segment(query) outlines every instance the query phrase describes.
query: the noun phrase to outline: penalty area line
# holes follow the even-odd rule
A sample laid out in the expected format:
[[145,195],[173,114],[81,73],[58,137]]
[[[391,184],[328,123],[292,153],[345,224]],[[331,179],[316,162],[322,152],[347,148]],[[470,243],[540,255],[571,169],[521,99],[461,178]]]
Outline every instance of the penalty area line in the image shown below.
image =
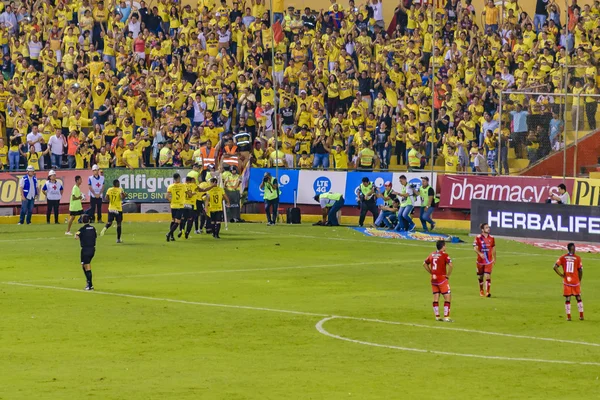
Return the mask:
[[[353,339],[328,332],[324,327],[326,322],[336,319],[356,319],[335,316],[332,316],[321,319],[315,326],[316,330],[320,333],[328,337],[335,339],[368,346],[402,351],[431,354],[448,356],[452,356],[481,359],[490,360],[508,361],[529,362],[558,364],[579,365],[600,366],[600,363],[594,362],[559,360],[551,360],[517,357],[495,356],[490,356],[474,354],[431,350],[416,348],[403,347],[399,346],[376,343]],[[504,335],[502,336],[517,337],[535,339],[541,339],[539,338],[520,336]],[[434,329],[437,327],[427,326],[419,326]],[[387,321],[378,321],[376,322],[391,323]],[[374,323],[377,320],[366,320]],[[553,339],[545,338],[543,340],[551,340]],[[460,331],[469,331],[456,329]],[[446,328],[453,330],[452,328]]]
[[300,311],[288,310],[262,307],[200,302],[120,293],[99,291],[89,292],[79,289],[54,286],[13,282],[0,282],[0,284],[33,288],[55,290],[109,296],[154,301],[211,307],[260,311],[322,318],[316,326],[320,333],[340,340],[344,340],[377,347],[384,347],[402,350],[447,355],[454,355],[467,357],[519,361],[533,361],[568,364],[595,365],[600,366],[600,363],[551,360],[538,360],[532,359],[473,355],[457,353],[437,352],[421,349],[414,349],[357,341],[332,334],[324,330],[323,324],[332,319],[344,319],[387,324],[408,326],[427,329],[441,329],[459,332],[481,334],[540,341],[575,344],[596,347],[600,347],[599,343],[580,342],[553,338],[549,338],[485,331],[417,324],[366,318]]

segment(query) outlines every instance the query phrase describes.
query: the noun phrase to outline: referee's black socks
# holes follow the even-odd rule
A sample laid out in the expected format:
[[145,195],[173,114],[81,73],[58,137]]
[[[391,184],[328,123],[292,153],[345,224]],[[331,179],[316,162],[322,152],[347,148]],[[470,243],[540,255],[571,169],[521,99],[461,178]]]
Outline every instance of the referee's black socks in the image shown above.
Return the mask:
[[82,268],[86,277],[87,285],[91,287],[92,285],[93,287],[92,280],[92,271],[90,270],[86,270],[85,267],[82,266]]

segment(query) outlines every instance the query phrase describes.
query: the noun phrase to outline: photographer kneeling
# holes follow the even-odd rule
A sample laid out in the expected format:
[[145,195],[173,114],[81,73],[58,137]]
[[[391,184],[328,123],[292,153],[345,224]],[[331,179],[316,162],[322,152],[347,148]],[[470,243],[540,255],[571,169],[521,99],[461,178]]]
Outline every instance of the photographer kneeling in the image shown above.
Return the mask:
[[267,225],[274,225],[277,220],[277,215],[279,203],[279,199],[280,191],[278,185],[277,180],[270,175],[270,173],[266,172],[263,179],[262,183],[260,185],[260,189],[264,191],[265,212],[267,217]]
[[339,222],[337,218],[337,213],[344,205],[344,199],[341,193],[328,192],[323,194],[314,196],[314,200],[320,203],[322,210],[322,220],[314,225],[340,226]]

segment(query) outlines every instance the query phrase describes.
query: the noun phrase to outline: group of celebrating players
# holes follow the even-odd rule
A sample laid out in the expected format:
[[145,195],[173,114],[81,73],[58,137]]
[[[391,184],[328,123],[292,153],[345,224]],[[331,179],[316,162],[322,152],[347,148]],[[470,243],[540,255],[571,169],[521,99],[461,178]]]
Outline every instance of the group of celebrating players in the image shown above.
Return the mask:
[[[210,178],[208,182],[198,183],[199,174],[192,171],[186,176],[184,184],[179,173],[173,174],[173,183],[167,187],[167,198],[170,203],[172,220],[166,238],[167,242],[175,241],[174,233],[179,228],[178,237],[181,237],[185,229],[185,238],[188,239],[193,226],[196,225],[196,233],[200,233],[205,224],[207,232],[212,232],[214,239],[220,239],[220,232],[221,224],[224,220],[224,203],[229,204],[229,200],[223,188],[217,185],[217,178]],[[92,279],[91,262],[94,256],[97,236],[96,230],[90,223],[90,217],[85,213],[82,217],[83,226],[77,231],[75,238],[80,241],[81,249],[81,264],[87,283],[85,290],[94,290]],[[108,209],[108,220],[99,236],[103,236],[115,221],[117,225],[117,243],[121,243],[123,215],[122,203],[126,196],[125,192],[120,186],[119,180],[115,179],[112,187],[107,190],[105,197],[109,204]],[[201,222],[198,230],[199,218]]]
[[[446,244],[443,239],[436,242],[436,251],[430,254],[422,265],[430,275],[433,294],[433,310],[436,321],[454,322],[450,317],[451,299],[451,293],[449,279],[453,269],[452,261],[446,250]],[[584,320],[584,310],[581,295],[581,282],[583,275],[583,266],[580,257],[575,254],[575,243],[569,243],[567,247],[568,253],[558,258],[554,266],[554,270],[563,280],[565,303],[565,309],[567,321],[571,321],[571,297],[575,296],[578,308],[580,320]],[[490,235],[490,227],[486,222],[480,225],[481,232],[475,239],[473,245],[474,249],[477,254],[477,273],[481,297],[491,297],[491,276],[493,267],[496,261],[496,249],[494,237]],[[440,315],[439,305],[440,293],[444,298],[443,319]]]

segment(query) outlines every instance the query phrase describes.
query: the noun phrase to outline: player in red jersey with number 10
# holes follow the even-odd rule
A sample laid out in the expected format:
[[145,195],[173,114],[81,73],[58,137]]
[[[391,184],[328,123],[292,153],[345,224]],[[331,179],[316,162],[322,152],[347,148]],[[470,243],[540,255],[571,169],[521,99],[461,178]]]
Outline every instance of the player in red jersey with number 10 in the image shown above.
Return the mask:
[[[477,253],[477,273],[480,291],[480,296],[485,297],[491,297],[491,273],[496,260],[496,256],[495,239],[490,234],[490,226],[486,223],[480,224],[481,234],[476,237],[473,244],[475,252]],[[484,291],[484,278],[486,286]]]
[[560,257],[556,262],[554,266],[554,270],[563,280],[564,289],[563,294],[565,298],[565,308],[567,316],[567,321],[571,321],[571,306],[570,301],[572,295],[576,297],[580,318],[580,320],[584,320],[583,302],[582,302],[580,285],[583,274],[583,268],[580,257],[575,254],[575,243],[569,243],[567,247],[568,253]]
[[[450,313],[451,295],[448,280],[453,268],[451,257],[445,251],[446,248],[444,240],[439,240],[436,244],[437,251],[430,254],[428,258],[425,260],[423,265],[425,269],[431,276],[431,282],[433,294],[433,308],[436,320],[438,321],[453,322],[450,318]],[[444,298],[444,319],[440,318],[439,309],[439,298],[440,292]]]

